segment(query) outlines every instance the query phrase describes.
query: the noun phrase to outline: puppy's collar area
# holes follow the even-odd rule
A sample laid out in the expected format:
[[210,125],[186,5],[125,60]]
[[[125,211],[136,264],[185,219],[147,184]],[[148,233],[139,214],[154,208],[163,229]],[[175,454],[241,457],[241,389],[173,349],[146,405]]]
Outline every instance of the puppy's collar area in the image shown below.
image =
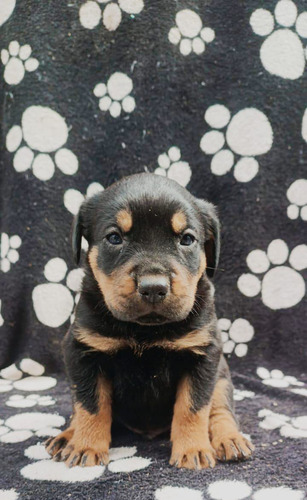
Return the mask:
[[212,333],[213,322],[197,330],[193,330],[172,339],[166,338],[143,340],[138,340],[132,337],[127,338],[119,337],[110,337],[102,335],[90,329],[78,326],[74,330],[74,335],[77,341],[88,346],[91,350],[113,355],[119,351],[125,349],[130,349],[136,354],[140,356],[146,351],[153,348],[161,348],[170,351],[188,351],[194,354],[203,356],[207,353],[205,348],[214,342]]

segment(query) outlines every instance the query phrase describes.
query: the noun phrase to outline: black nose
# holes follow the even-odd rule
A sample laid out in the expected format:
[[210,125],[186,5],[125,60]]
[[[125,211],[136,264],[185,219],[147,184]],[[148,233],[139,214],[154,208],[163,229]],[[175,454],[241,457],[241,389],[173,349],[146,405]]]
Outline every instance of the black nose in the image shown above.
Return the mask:
[[163,276],[145,276],[140,279],[138,287],[138,291],[144,301],[154,304],[163,301],[167,295],[169,291],[169,282],[167,278]]

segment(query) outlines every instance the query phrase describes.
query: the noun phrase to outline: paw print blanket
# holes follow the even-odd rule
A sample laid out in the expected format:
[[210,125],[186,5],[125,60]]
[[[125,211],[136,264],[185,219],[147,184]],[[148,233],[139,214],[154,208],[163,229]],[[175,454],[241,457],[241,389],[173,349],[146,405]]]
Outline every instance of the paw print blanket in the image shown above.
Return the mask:
[[[175,2],[140,0],[77,0],[44,2],[9,0],[0,1],[0,89],[2,132],[0,139],[1,192],[0,231],[1,244],[0,265],[0,500],[72,498],[134,500],[304,500],[306,488],[304,465],[307,437],[307,377],[306,373],[307,269],[307,93],[306,74],[307,12],[304,0],[269,0],[265,3],[248,0],[244,2],[182,0]],[[225,355],[231,368],[235,389],[235,401],[242,431],[257,447],[251,461],[220,463],[213,469],[198,471],[177,470],[169,465],[170,446],[167,434],[149,441],[119,427],[114,429],[109,466],[67,469],[63,463],[51,461],[42,443],[65,428],[71,414],[71,400],[61,352],[61,342],[73,318],[84,270],[73,265],[69,237],[72,220],[84,198],[97,193],[125,175],[145,171],[170,178],[218,206],[222,227],[222,249],[220,265],[214,280],[216,304]]]

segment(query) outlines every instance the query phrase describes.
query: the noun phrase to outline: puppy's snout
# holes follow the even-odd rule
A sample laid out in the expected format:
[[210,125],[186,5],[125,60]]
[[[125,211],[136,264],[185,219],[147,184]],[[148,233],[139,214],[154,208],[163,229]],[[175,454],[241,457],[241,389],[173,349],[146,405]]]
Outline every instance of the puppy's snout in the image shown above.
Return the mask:
[[138,286],[138,291],[143,300],[146,302],[153,304],[161,302],[165,299],[169,292],[170,288],[169,280],[163,276],[158,275],[156,276],[145,276],[140,278]]

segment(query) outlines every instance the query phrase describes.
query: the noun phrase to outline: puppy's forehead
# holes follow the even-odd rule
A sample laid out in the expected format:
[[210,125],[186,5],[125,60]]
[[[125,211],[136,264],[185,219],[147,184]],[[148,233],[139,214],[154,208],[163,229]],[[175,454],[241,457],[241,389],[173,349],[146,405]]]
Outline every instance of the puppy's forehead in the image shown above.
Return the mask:
[[197,229],[200,224],[199,212],[195,199],[189,192],[173,181],[153,174],[136,174],[110,187],[101,194],[99,207],[96,213],[98,228],[116,225],[125,233],[141,231],[143,229],[165,232],[182,233],[186,228]]
[[193,211],[187,202],[183,203],[182,200],[167,199],[164,197],[157,198],[153,196],[140,199],[131,199],[122,207],[116,212],[116,222],[123,232],[128,232],[142,228],[150,229],[170,230],[177,234],[182,233],[185,229],[191,225],[195,226],[195,221],[193,221]]

